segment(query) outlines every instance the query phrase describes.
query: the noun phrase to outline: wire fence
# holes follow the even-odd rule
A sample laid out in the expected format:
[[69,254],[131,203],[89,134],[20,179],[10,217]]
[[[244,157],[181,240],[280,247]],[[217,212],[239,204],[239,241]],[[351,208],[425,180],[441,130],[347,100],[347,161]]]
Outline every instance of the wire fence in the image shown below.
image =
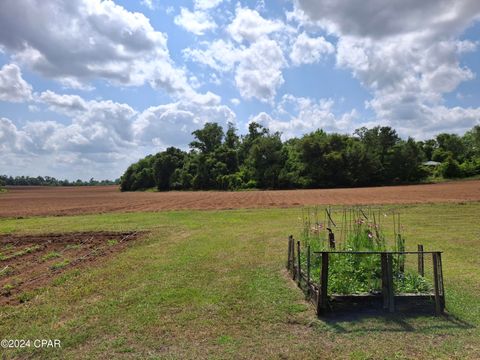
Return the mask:
[[418,245],[417,251],[312,251],[309,244],[303,250],[300,242],[290,236],[288,240],[288,255],[287,266],[292,277],[305,292],[307,296],[316,306],[318,316],[332,309],[332,303],[336,301],[356,301],[368,299],[379,299],[382,303],[383,309],[390,312],[395,312],[397,302],[409,302],[413,303],[424,300],[433,302],[436,314],[444,313],[445,306],[445,296],[442,266],[442,251],[425,251],[422,245]]

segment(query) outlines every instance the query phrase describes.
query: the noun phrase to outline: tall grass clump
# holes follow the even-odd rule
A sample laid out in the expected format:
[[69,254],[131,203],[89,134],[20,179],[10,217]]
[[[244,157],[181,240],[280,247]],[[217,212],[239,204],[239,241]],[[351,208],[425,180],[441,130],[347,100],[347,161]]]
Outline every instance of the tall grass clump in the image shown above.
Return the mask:
[[[302,229],[301,234],[302,252],[301,257],[302,267],[306,269],[306,249],[309,244],[312,253],[311,260],[311,274],[313,281],[318,281],[320,275],[321,257],[312,254],[317,251],[328,251],[332,250],[349,252],[362,251],[405,251],[405,239],[401,231],[400,215],[392,210],[387,212],[373,209],[345,208],[334,212],[331,208],[327,208],[323,211],[317,208],[302,210]],[[381,257],[377,254],[338,254],[334,253],[329,255],[329,274],[328,289],[329,293],[344,294],[377,293],[381,292]],[[393,268],[395,293],[422,293],[431,291],[431,284],[423,277],[419,275],[413,270],[405,267],[405,255],[393,255]],[[385,236],[384,225],[389,219],[393,219],[394,235],[390,242]],[[331,246],[329,236],[330,231],[335,234],[335,250]]]

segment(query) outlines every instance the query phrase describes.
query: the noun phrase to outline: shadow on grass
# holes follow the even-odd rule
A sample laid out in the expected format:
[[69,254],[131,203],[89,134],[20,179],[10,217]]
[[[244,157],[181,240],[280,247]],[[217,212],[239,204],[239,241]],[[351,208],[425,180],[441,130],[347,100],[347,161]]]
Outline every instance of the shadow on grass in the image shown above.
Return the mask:
[[476,326],[453,315],[446,313],[440,316],[436,316],[430,304],[424,304],[413,308],[405,307],[401,307],[394,313],[385,312],[380,306],[353,306],[337,309],[333,309],[320,318],[329,329],[339,333],[362,333],[393,332],[407,332],[420,333],[450,330],[464,330],[476,328]]

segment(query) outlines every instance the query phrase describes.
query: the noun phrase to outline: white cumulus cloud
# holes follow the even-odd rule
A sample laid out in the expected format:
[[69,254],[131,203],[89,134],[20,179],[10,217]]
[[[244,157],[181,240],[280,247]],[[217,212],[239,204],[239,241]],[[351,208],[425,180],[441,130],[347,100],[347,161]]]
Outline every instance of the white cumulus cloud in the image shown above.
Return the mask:
[[248,41],[249,42],[254,42],[262,37],[271,33],[283,30],[285,26],[280,20],[271,20],[263,18],[258,12],[258,11],[247,8],[237,7],[235,17],[231,24],[228,25],[227,30],[234,40],[238,42]]
[[133,127],[135,137],[139,143],[146,144],[152,143],[161,148],[165,148],[169,146],[176,146],[184,148],[192,139],[191,133],[195,130],[202,127],[206,122],[216,122],[223,126],[230,122],[235,123],[236,117],[232,110],[228,107],[223,105],[205,106],[195,106],[189,103],[184,103],[178,102],[151,107],[142,112],[134,122]]
[[206,31],[215,29],[217,26],[208,13],[203,11],[191,11],[186,8],[181,8],[181,11],[179,15],[175,17],[174,22],[178,25],[184,28],[184,29],[197,35],[203,35]]
[[303,64],[311,64],[319,61],[324,56],[333,53],[335,50],[334,46],[329,42],[322,36],[314,38],[315,37],[310,37],[303,31],[296,39],[291,52],[290,57],[293,64],[297,66]]
[[276,94],[276,89],[285,82],[282,73],[282,69],[286,64],[282,50],[278,44],[273,40],[264,38],[252,44],[249,48],[245,49],[242,55],[242,59],[237,67],[235,77],[235,82],[242,97],[248,99],[253,98],[257,98],[263,101],[272,102]]
[[287,27],[280,20],[269,20],[264,18],[255,10],[237,7],[234,20],[227,27],[227,31],[232,39],[220,39],[209,42],[201,42],[199,48],[188,48],[183,51],[184,58],[205,65],[221,73],[233,72],[235,84],[242,98],[247,99],[255,98],[263,102],[273,103],[277,90],[284,82],[282,71],[288,64],[284,57],[283,41],[269,37],[273,32],[288,33]]
[[443,104],[445,95],[453,91],[463,82],[473,79],[475,75],[471,70],[461,65],[460,57],[463,53],[476,50],[476,44],[470,41],[459,40],[461,33],[476,20],[480,18],[480,2],[464,0],[429,0],[423,1],[397,0],[386,3],[381,0],[370,0],[359,2],[344,0],[335,1],[319,0],[298,0],[291,19],[309,27],[315,26],[325,29],[338,38],[336,59],[338,67],[348,69],[374,97],[365,104],[376,113],[376,120],[399,129],[402,135],[431,136],[440,131],[448,131],[454,121],[456,131],[462,132],[472,127],[479,120],[476,109],[449,108]]
[[353,131],[355,126],[354,123],[358,116],[356,109],[338,116],[333,112],[334,101],[330,99],[321,99],[317,100],[310,98],[300,97],[296,97],[290,94],[285,94],[275,108],[273,114],[269,114],[262,112],[250,118],[250,122],[257,122],[267,127],[274,132],[278,131],[282,133],[282,138],[287,139],[296,136],[301,136],[306,133],[319,129],[322,129],[329,132],[335,132],[348,133]]
[[162,89],[177,97],[187,97],[195,93],[189,83],[184,70],[176,66],[170,56],[167,44],[167,35],[154,29],[146,16],[141,13],[131,12],[111,1],[83,0],[63,1],[59,0],[45,1],[27,1],[5,0],[0,2],[0,46],[10,52],[18,63],[23,64],[46,77],[58,80],[67,86],[77,88],[89,88],[92,80],[102,79],[114,85],[131,86],[140,86],[147,83],[156,88]]
[[17,65],[13,64],[5,64],[0,70],[0,101],[18,102],[29,101],[32,97],[32,87],[22,78],[22,74],[20,69]]

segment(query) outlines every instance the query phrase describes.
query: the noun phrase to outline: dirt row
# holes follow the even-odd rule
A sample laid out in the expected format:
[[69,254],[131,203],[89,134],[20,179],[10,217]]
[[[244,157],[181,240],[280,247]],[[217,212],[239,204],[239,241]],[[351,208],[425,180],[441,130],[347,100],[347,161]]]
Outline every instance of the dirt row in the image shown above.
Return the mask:
[[333,189],[291,190],[226,192],[212,191],[180,192],[131,192],[121,193],[116,186],[81,187],[9,187],[7,193],[0,193],[0,217],[17,217],[43,215],[66,215],[109,212],[154,211],[189,209],[201,210],[251,208],[290,207],[307,205],[340,204],[350,205],[361,204],[395,204],[480,201],[480,180],[420,185],[361,188]]
[[137,232],[81,232],[83,233],[24,235],[0,235],[0,304],[16,304],[29,301],[35,294],[35,290],[49,283],[54,279],[59,277],[64,270],[93,264],[99,259],[121,251],[132,241],[137,239],[141,234]]

